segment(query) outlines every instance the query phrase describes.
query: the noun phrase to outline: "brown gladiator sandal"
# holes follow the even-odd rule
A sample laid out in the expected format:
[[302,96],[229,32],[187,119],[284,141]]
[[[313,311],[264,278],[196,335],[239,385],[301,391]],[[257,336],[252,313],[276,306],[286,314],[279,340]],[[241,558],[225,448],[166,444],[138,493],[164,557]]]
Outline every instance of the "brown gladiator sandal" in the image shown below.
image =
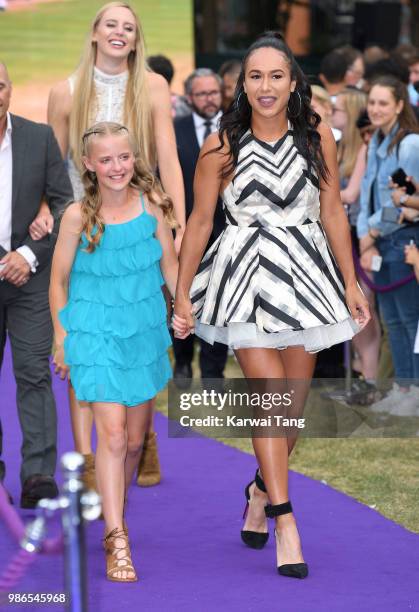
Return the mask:
[[[114,528],[103,540],[105,549],[107,570],[107,579],[111,581],[122,582],[133,582],[138,581],[137,575],[132,563],[131,554],[127,533],[125,529]],[[122,545],[117,545],[117,540],[122,540]],[[125,577],[122,576],[125,571]]]

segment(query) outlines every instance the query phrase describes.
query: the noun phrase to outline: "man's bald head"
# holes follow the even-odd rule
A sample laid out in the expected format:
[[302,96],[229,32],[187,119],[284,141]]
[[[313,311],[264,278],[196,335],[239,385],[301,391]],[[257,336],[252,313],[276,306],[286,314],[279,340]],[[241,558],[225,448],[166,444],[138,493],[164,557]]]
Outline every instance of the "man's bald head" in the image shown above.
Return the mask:
[[11,95],[12,91],[12,86],[6,65],[0,61],[0,123],[3,124],[5,120],[6,114],[9,108]]
[[0,60],[0,79],[8,81],[10,84],[10,79],[7,67],[5,63]]

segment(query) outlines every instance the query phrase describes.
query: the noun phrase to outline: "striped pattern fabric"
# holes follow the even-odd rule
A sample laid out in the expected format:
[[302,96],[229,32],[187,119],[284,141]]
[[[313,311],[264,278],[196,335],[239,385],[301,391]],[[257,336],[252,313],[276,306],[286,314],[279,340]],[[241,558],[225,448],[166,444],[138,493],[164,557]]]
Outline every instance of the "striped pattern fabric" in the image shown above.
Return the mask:
[[[307,170],[307,164],[294,146],[292,129],[278,141],[271,144],[258,140],[249,130],[241,139],[239,157],[234,178],[222,194],[226,220],[225,230],[205,255],[199,267],[191,288],[191,299],[194,306],[198,323],[197,332],[203,327],[226,328],[231,325],[243,324],[255,326],[260,340],[260,334],[272,335],[281,332],[300,331],[323,326],[332,326],[348,320],[349,314],[345,303],[343,283],[320,222],[319,184],[317,176]],[[218,341],[222,340],[222,334],[217,334]]]

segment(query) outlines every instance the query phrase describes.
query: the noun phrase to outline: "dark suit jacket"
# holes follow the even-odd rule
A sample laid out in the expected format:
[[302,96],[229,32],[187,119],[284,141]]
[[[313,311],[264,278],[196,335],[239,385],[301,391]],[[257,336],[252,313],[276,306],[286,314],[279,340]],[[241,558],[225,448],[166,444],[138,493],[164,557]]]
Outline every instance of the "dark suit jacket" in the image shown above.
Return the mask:
[[[192,115],[175,119],[174,125],[179,159],[183,175],[185,191],[185,199],[186,219],[192,211],[194,199],[193,192],[193,183],[196,166],[200,150],[196,135],[194,123]],[[214,216],[214,225],[210,243],[214,241],[224,229],[225,223],[225,216],[222,207],[222,202],[219,197]]]
[[[25,291],[35,291],[48,288],[51,261],[58,230],[60,214],[73,196],[71,184],[56,139],[50,126],[33,122],[18,116],[11,115],[12,129],[12,158],[13,162],[12,181],[12,221],[11,250],[16,250],[19,246],[27,245],[34,253],[38,261],[38,266],[35,274],[31,274],[29,281],[21,289]],[[56,221],[53,233],[38,241],[32,240],[29,234],[29,227],[36,216],[43,198],[46,200]],[[0,259],[7,253],[0,245]]]

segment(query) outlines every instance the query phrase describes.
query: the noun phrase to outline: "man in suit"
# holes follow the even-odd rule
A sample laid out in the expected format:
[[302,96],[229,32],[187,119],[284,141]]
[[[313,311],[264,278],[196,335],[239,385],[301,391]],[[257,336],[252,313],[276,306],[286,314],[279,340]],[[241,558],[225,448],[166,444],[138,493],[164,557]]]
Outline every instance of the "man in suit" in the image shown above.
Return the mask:
[[[8,112],[12,89],[6,66],[0,62],[0,368],[2,361],[7,332],[11,343],[14,371],[17,387],[17,405],[23,438],[22,449],[21,480],[22,484],[21,507],[33,508],[41,497],[56,497],[58,490],[53,477],[56,465],[56,408],[51,386],[49,360],[53,338],[48,296],[50,268],[57,227],[46,237],[36,242],[29,237],[29,226],[37,214],[42,200],[46,199],[56,220],[72,196],[71,185],[52,129],[48,126],[31,122]],[[3,418],[9,408],[7,398],[1,398]],[[0,480],[4,479],[5,465],[0,460]],[[2,432],[0,426],[0,453],[2,445]]]
[[[185,83],[185,90],[187,98],[192,110],[192,114],[175,120],[175,131],[179,158],[184,178],[186,217],[192,212],[193,204],[193,184],[195,169],[199,155],[200,149],[206,137],[211,133],[218,130],[221,114],[222,92],[222,82],[220,77],[210,69],[201,68],[194,71],[187,79]],[[219,343],[212,345],[200,340],[201,347],[200,356],[200,363],[201,375],[203,379],[222,379],[227,356],[227,346]],[[192,365],[194,342],[194,336],[190,335],[187,339],[181,340],[174,338],[173,343],[175,357],[174,380],[178,387],[183,388],[188,385],[188,379],[192,378]],[[224,228],[225,219],[220,198],[216,208],[213,231],[208,246],[218,237]]]

